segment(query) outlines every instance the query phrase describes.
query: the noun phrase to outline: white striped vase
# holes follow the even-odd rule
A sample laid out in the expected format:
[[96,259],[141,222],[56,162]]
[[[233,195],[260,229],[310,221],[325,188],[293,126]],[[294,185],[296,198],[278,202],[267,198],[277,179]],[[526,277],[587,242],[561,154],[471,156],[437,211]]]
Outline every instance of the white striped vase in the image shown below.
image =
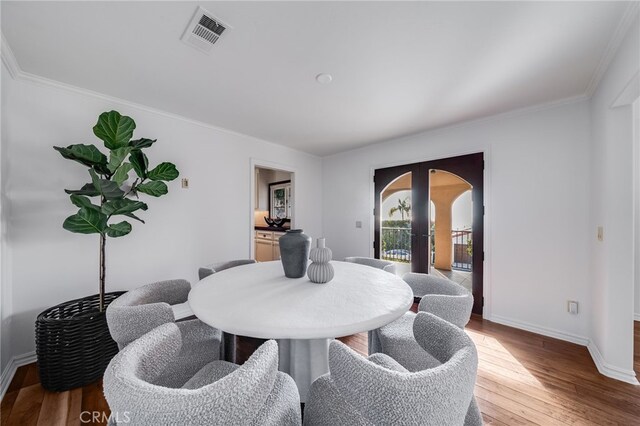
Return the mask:
[[317,241],[317,247],[312,249],[309,257],[312,262],[307,269],[307,275],[312,283],[326,283],[332,280],[334,276],[334,271],[333,266],[329,263],[332,258],[332,252],[330,248],[325,247],[325,238],[319,238]]

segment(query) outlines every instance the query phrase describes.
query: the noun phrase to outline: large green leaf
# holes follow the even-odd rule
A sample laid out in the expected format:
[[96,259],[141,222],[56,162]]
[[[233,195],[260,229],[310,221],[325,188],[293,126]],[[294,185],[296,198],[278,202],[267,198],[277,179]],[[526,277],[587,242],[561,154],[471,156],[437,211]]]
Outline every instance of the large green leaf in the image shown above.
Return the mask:
[[122,147],[127,146],[132,137],[134,130],[136,126],[134,120],[127,116],[122,116],[118,111],[108,111],[110,112],[105,112],[100,115],[97,123],[93,128],[94,134],[99,138],[104,141],[105,146],[110,150]]
[[146,179],[147,177],[148,164],[148,160],[145,154],[141,151],[136,149],[132,151],[130,157],[129,155],[129,160],[133,167],[137,175],[142,179]]
[[116,182],[110,180],[104,179],[100,179],[92,169],[88,169],[92,179],[94,188],[102,195],[108,200],[115,199],[119,199],[124,196],[124,192],[120,189]]
[[117,215],[121,215],[125,214],[132,213],[138,210],[147,210],[147,206],[144,202],[136,201],[126,198],[108,201],[102,205],[102,212],[108,216]]
[[155,140],[148,139],[144,138],[140,138],[142,139],[132,140],[129,142],[129,146],[135,149],[140,149],[149,147],[154,143],[157,141]]
[[127,162],[123,162],[120,166],[116,171],[112,177],[112,180],[116,182],[119,187],[126,181],[127,181],[129,177],[129,173],[133,168],[131,164]]
[[125,221],[123,221],[118,223],[107,226],[106,232],[108,236],[113,238],[120,237],[126,235],[131,232],[132,228],[131,224]]
[[123,215],[134,219],[138,221],[139,221],[144,224],[145,222],[145,221],[141,219],[132,213],[126,213]]
[[153,181],[140,184],[136,187],[138,191],[152,196],[157,197],[167,194],[168,190],[167,186],[164,182],[160,181]]
[[132,148],[128,147],[122,147],[111,151],[109,161],[107,166],[109,171],[113,174],[119,168],[123,161],[130,152]]
[[76,144],[74,145],[70,145],[66,147],[60,147],[54,146],[54,149],[58,151],[64,158],[76,161],[86,166],[92,167],[98,165],[106,165],[107,161],[107,157],[98,150],[94,145]]
[[155,180],[170,181],[175,179],[180,175],[175,165],[169,162],[163,162],[153,169],[148,172],[148,178],[155,181]]
[[96,196],[100,195],[100,192],[96,189],[92,183],[87,183],[79,190],[69,190],[65,189],[66,194],[84,195],[90,197]]
[[81,195],[71,194],[73,195],[70,195],[71,202],[78,207],[81,208],[85,207],[86,208],[94,209],[99,211],[101,210],[100,206],[95,205],[91,203],[91,201],[88,197]]
[[82,207],[79,212],[67,218],[63,224],[63,228],[72,232],[77,233],[89,234],[98,233],[103,233],[107,226],[107,216],[97,210],[90,208]]
[[109,169],[107,164],[96,164],[98,165],[94,165],[93,168],[98,174],[103,175],[111,175],[112,173]]

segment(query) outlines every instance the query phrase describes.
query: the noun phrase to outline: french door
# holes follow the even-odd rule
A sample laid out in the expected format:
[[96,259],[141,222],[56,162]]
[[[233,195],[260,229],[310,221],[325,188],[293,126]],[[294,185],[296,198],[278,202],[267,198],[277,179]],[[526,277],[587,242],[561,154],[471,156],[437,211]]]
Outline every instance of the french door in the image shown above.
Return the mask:
[[481,315],[483,303],[483,218],[484,214],[483,191],[484,162],[482,153],[467,155],[374,170],[375,208],[374,249],[375,257],[395,261],[399,270],[423,273],[440,273],[470,288],[474,296],[473,312]]

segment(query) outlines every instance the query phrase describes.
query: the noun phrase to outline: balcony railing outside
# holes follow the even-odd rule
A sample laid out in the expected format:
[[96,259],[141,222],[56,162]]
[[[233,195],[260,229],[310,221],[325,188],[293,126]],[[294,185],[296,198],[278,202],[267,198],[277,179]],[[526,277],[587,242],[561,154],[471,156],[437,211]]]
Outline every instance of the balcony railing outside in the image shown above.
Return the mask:
[[472,231],[468,230],[452,230],[453,256],[452,269],[467,271],[472,271]]
[[[411,229],[404,227],[381,227],[381,237],[382,243],[381,258],[390,261],[407,263],[411,263]],[[451,234],[453,249],[452,269],[467,271],[472,271],[472,230],[452,230]],[[435,263],[435,250],[434,231],[432,228],[431,249],[431,264]]]
[[411,262],[411,228],[391,227],[381,227],[381,237],[382,243],[381,258],[389,261],[409,263]]

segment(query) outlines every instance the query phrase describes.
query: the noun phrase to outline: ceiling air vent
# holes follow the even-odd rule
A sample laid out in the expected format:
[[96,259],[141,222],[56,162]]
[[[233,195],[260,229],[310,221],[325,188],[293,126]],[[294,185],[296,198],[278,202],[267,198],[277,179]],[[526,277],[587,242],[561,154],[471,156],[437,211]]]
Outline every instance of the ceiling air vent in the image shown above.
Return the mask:
[[195,14],[184,33],[181,39],[185,43],[202,51],[209,52],[213,46],[227,29],[230,27],[201,7],[198,7]]

